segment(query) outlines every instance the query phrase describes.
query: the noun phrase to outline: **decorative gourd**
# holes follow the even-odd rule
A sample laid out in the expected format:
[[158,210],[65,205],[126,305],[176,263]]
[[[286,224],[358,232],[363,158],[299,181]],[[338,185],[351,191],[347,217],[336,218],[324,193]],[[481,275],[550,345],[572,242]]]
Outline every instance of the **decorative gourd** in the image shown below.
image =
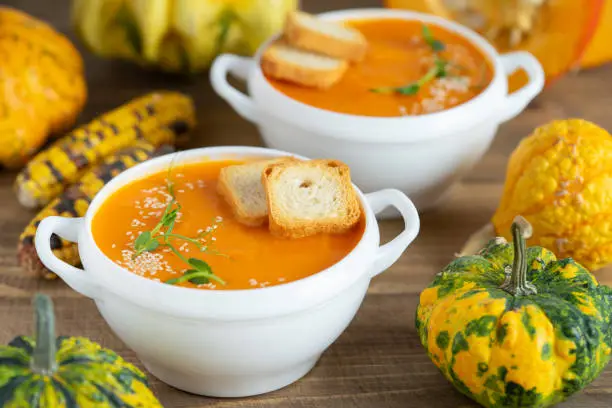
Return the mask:
[[162,406],[148,387],[145,375],[137,368],[113,352],[85,338],[79,337],[61,337],[55,338],[53,306],[50,298],[44,295],[36,294],[34,301],[36,316],[36,339],[21,336],[14,339],[7,346],[0,346],[0,407],[61,407],[66,408],[89,407],[132,407],[153,408]]
[[0,7],[0,47],[2,58],[2,68],[0,72],[0,160],[0,166],[13,167],[21,167],[27,160],[46,140],[49,135],[62,132],[73,125],[86,100],[86,86],[83,74],[83,64],[80,55],[68,39],[43,22],[17,10],[7,7]]
[[529,136],[522,140],[509,159],[504,190],[500,203],[492,219],[495,234],[509,238],[509,228],[515,216],[522,215],[532,224],[534,233],[529,241],[529,245],[539,245],[550,249],[559,257],[571,257],[592,271],[612,262],[612,199],[609,194],[612,189],[612,137],[608,132],[585,120],[571,119],[555,121],[538,128]]
[[128,59],[149,66],[155,66],[167,71],[197,72],[207,68],[216,55],[223,52],[250,55],[270,36],[281,30],[287,13],[297,7],[297,0],[157,0],[153,1],[129,0],[73,0],[72,18],[77,34],[93,52],[104,57]]
[[513,245],[500,237],[491,240],[478,255],[459,257],[438,273],[431,285],[421,293],[416,319],[416,327],[423,345],[434,363],[458,390],[486,407],[545,407],[555,404],[583,388],[598,376],[610,359],[611,335],[612,289],[598,284],[592,274],[571,259],[557,260],[552,252],[541,247],[526,248],[524,236],[529,234],[530,225],[519,216],[512,226]]
[[[385,0],[386,7],[404,8],[436,14],[448,19],[455,20],[481,33],[488,39],[502,52],[519,49],[528,51],[535,55],[543,65],[549,81],[579,65],[583,58],[587,67],[606,61],[612,60],[612,49],[609,45],[612,19],[612,0],[516,0],[502,1],[478,0]],[[519,87],[522,76],[515,76],[511,82],[511,88]],[[604,2],[606,19],[601,19]]]
[[591,40],[588,44],[580,62],[580,67],[585,68],[595,67],[612,61],[612,47],[610,47],[610,38],[612,38],[612,0],[603,0],[604,3],[600,12],[599,23]]

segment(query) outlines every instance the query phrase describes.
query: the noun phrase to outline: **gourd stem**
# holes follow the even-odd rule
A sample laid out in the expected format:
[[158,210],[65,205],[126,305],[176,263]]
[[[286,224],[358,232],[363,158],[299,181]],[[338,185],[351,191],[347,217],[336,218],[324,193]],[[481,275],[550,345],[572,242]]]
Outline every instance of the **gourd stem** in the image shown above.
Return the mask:
[[530,235],[529,231],[530,226],[526,220],[521,217],[517,217],[512,224],[511,229],[513,238],[514,258],[511,274],[502,285],[500,288],[515,296],[525,296],[537,294],[537,291],[534,285],[527,281],[527,271],[526,248],[525,235]]
[[34,300],[36,327],[35,339],[36,343],[31,364],[32,371],[42,375],[49,375],[56,371],[57,367],[56,354],[55,327],[55,321],[52,301],[48,296],[40,294],[36,294]]

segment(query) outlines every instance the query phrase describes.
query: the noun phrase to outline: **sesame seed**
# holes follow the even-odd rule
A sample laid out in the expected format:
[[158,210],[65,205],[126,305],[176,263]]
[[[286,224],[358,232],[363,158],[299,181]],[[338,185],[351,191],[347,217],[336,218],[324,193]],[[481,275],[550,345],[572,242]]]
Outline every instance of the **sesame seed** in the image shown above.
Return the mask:
[[134,227],[145,226],[146,224],[141,221],[137,219],[133,219],[131,223],[131,226]]
[[162,254],[148,252],[144,252],[134,259],[133,260],[134,251],[130,250],[122,250],[122,256],[123,260],[122,265],[134,273],[143,276],[151,276],[156,275],[158,271],[169,269],[169,264],[163,260]]
[[283,277],[281,277],[277,279],[279,280],[277,281],[281,282],[285,282],[287,280]]

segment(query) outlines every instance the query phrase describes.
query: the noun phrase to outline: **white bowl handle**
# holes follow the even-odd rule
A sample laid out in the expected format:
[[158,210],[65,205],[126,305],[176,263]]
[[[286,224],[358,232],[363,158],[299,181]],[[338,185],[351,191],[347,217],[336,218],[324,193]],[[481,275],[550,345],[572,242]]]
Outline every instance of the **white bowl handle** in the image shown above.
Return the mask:
[[518,51],[504,54],[500,57],[506,76],[508,76],[517,70],[521,68],[525,70],[529,78],[528,83],[521,88],[510,94],[506,97],[505,104],[502,115],[502,123],[515,117],[524,110],[527,105],[542,91],[545,83],[545,73],[539,61],[531,54],[525,51]]
[[415,239],[419,232],[420,224],[419,216],[416,208],[412,202],[405,194],[398,190],[392,189],[386,189],[366,195],[367,200],[374,213],[378,214],[390,206],[395,207],[400,213],[405,223],[405,227],[402,233],[386,244],[382,245],[378,250],[375,261],[371,270],[371,278],[383,272],[396,262],[412,241]]
[[256,123],[256,111],[255,106],[251,98],[236,89],[228,82],[227,78],[228,72],[244,81],[247,80],[249,71],[254,63],[253,59],[238,56],[230,54],[222,54],[215,59],[212,65],[210,73],[210,81],[215,92],[228,102],[241,116],[250,121]]
[[92,282],[91,275],[82,269],[77,268],[67,263],[56,257],[51,248],[50,241],[52,235],[55,234],[66,240],[73,242],[77,242],[78,234],[82,224],[83,218],[71,218],[52,216],[42,220],[37,229],[35,240],[35,245],[38,256],[44,265],[50,270],[62,278],[71,288],[85,296],[91,298],[98,298],[99,286]]

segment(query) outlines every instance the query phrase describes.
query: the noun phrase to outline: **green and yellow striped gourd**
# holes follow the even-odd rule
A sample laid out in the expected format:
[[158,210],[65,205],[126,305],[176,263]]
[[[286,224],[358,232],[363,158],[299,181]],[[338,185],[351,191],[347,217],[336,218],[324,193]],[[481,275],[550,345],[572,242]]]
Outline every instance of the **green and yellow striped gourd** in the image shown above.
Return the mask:
[[132,408],[141,407],[154,408],[162,406],[148,387],[145,375],[137,368],[113,352],[83,337],[54,337],[54,318],[52,301],[48,296],[37,294],[34,301],[36,313],[36,333],[35,338],[20,336],[11,341],[8,346],[0,346],[0,406],[6,408],[30,407],[67,408],[87,407],[96,408]]
[[458,390],[486,407],[546,407],[559,402],[583,388],[598,376],[610,359],[611,339],[612,290],[608,286],[599,285],[591,273],[570,258],[558,260],[552,252],[541,247],[526,248],[525,235],[529,235],[530,225],[520,216],[512,225],[513,245],[500,238],[492,239],[478,255],[457,258],[438,274],[431,285],[421,293],[415,324],[421,340],[433,362]]

